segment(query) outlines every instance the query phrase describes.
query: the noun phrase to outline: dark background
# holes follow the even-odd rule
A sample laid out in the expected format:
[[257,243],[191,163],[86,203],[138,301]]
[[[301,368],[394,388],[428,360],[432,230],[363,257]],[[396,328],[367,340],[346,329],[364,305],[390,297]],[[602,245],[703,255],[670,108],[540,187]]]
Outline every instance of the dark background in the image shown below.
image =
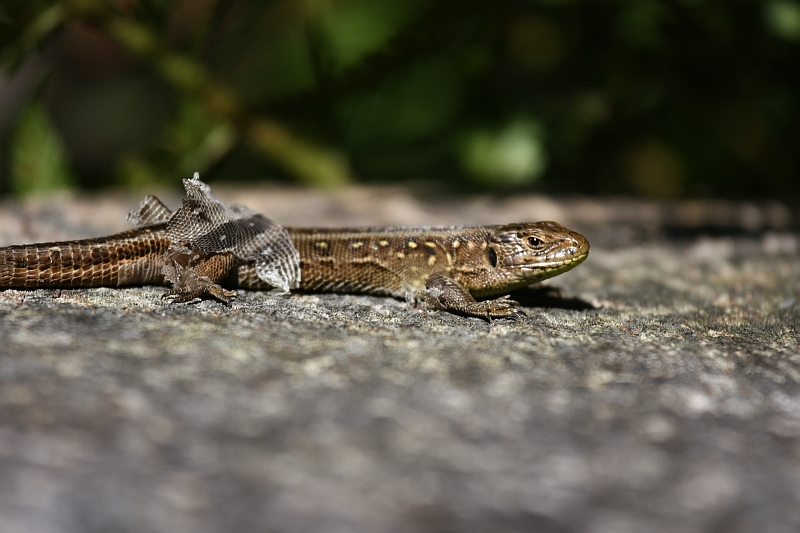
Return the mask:
[[58,188],[147,187],[157,183],[178,187],[179,179],[199,170],[206,181],[295,182],[332,188],[349,182],[400,183],[455,192],[486,191],[505,194],[519,190],[562,193],[639,195],[654,198],[708,197],[796,199],[800,194],[800,2],[793,0],[508,0],[497,2],[458,0],[281,0],[71,1],[2,0],[0,10],[0,194],[22,194]]

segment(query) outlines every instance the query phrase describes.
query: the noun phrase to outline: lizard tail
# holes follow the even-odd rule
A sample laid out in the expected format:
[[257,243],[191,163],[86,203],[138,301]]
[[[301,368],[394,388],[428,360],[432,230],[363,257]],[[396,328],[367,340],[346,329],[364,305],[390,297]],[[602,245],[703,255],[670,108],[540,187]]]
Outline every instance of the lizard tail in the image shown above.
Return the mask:
[[170,242],[157,230],[145,228],[96,239],[9,246],[0,249],[0,288],[69,288],[130,285],[135,284],[163,284],[162,266],[163,262],[162,256]]

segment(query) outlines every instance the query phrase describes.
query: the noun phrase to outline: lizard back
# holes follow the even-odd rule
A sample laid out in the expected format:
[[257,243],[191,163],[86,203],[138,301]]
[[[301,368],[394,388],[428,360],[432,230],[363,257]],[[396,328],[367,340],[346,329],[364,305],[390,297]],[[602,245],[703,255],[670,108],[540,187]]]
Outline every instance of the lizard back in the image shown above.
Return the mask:
[[[464,261],[464,255],[480,248],[490,231],[485,227],[446,228],[354,228],[323,230],[317,229],[288,229],[289,233],[300,253],[302,274],[301,288],[313,291],[358,292],[396,296],[402,296],[410,289],[418,290],[424,288],[427,277],[435,273],[451,275],[457,263]],[[481,262],[472,257],[473,268],[480,268]]]

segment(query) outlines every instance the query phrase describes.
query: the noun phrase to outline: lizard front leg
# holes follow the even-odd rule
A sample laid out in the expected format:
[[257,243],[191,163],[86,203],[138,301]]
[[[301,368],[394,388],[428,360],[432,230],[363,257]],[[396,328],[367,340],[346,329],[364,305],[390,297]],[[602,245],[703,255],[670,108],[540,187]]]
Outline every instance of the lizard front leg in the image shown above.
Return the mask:
[[165,279],[173,283],[173,288],[165,293],[161,298],[169,298],[172,302],[177,303],[190,301],[196,298],[211,298],[216,299],[225,304],[230,306],[231,300],[238,293],[226,290],[217,283],[230,274],[236,260],[234,254],[230,252],[214,254],[208,254],[181,246],[173,246],[164,255],[165,264],[163,268]]
[[410,293],[407,299],[412,303],[421,302],[435,309],[443,310],[463,315],[483,318],[490,321],[495,318],[504,318],[517,319],[526,315],[516,307],[520,306],[515,300],[510,300],[508,295],[495,299],[478,302],[465,288],[452,278],[439,274],[433,274],[426,279],[426,289]]

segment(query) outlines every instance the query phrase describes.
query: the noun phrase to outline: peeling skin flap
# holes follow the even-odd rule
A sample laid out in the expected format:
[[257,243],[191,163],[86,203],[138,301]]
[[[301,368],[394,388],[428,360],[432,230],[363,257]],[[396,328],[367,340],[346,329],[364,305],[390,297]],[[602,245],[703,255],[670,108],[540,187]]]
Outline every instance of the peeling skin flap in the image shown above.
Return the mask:
[[136,227],[141,227],[159,224],[168,222],[172,215],[172,213],[158,198],[152,195],[148,195],[142,201],[138,210],[129,212],[127,220]]
[[166,236],[177,245],[209,254],[232,252],[240,261],[254,261],[258,277],[283,293],[299,286],[300,278],[299,254],[288,233],[279,224],[244,206],[228,206],[215,197],[209,187],[199,179],[199,174],[195,173],[194,178],[182,180],[189,199],[182,200],[182,207],[172,214],[154,195],[146,197],[138,210],[130,214],[127,219],[138,226],[167,222]]

